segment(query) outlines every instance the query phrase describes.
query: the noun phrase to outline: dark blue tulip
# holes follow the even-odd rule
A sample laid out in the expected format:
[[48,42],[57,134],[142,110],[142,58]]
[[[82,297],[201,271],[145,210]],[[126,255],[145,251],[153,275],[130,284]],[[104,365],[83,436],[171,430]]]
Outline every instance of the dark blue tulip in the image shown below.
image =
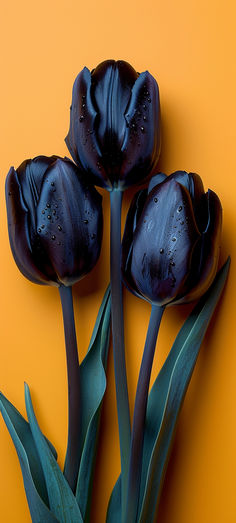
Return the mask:
[[86,185],[80,174],[79,169],[69,160],[65,158],[39,156],[31,160],[26,160],[16,170],[12,167],[9,172],[6,181],[6,197],[9,235],[10,243],[14,258],[21,272],[30,280],[35,283],[59,286],[62,284],[68,286],[76,282],[92,269],[98,259],[100,252],[103,226],[101,197],[94,187]]
[[148,188],[138,192],[133,200],[127,217],[122,246],[122,267],[124,282],[132,292],[154,304],[161,306],[176,303],[185,303],[199,298],[208,288],[212,282],[216,273],[218,264],[222,217],[222,209],[219,199],[215,193],[210,190],[205,194],[201,178],[196,174],[178,171],[167,177],[162,174],[156,176],[151,180]]
[[95,184],[110,190],[114,188],[124,189],[143,180],[149,173],[155,169],[160,153],[160,113],[159,92],[157,83],[148,71],[138,74],[131,65],[124,61],[107,60],[103,62],[90,72],[86,67],[80,72],[75,81],[73,88],[69,132],[66,138],[66,143],[74,161],[80,166],[87,171],[88,178]]

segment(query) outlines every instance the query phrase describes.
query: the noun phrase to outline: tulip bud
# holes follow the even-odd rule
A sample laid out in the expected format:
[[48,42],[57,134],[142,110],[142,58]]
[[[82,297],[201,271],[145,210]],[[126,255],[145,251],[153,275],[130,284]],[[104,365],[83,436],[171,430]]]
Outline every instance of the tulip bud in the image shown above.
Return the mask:
[[63,285],[70,286],[81,278],[93,268],[100,254],[102,234],[102,212],[101,197],[94,187],[88,187],[80,175],[79,169],[68,159],[61,159],[55,156],[50,157],[40,156],[30,160],[25,160],[16,171],[12,166],[6,180],[6,196],[9,236],[12,253],[20,271],[31,281],[35,283],[59,286]]
[[157,83],[148,71],[139,74],[125,61],[108,60],[103,62],[90,72],[87,68],[82,69],[76,79],[73,87],[69,134],[66,138],[66,143],[74,161],[80,166],[87,171],[90,181],[109,190],[116,188],[122,190],[143,180],[149,173],[155,169],[160,153],[160,115],[159,92]]
[[122,267],[124,282],[132,292],[154,304],[161,306],[176,303],[184,303],[197,299],[204,294],[214,279],[217,270],[222,218],[222,209],[219,199],[215,193],[209,190],[205,195],[201,178],[196,174],[180,171],[174,173],[168,177],[162,174],[156,176],[150,181],[149,188],[138,192],[134,198],[127,217],[122,247]]

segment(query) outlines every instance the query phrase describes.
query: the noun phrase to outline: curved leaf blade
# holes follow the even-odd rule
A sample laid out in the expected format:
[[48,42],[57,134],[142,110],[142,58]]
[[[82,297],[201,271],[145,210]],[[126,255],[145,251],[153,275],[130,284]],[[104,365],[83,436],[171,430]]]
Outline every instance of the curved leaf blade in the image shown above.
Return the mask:
[[82,418],[82,433],[83,447],[76,491],[76,498],[79,505],[83,519],[87,521],[89,517],[93,474],[95,462],[98,436],[101,406],[106,387],[106,376],[105,371],[107,362],[110,334],[110,289],[108,288],[104,296],[98,315],[87,354],[81,365],[81,390],[82,410],[83,414]]
[[120,475],[114,487],[109,501],[106,520],[106,523],[120,523],[122,515],[121,510],[122,510],[121,503],[121,475]]
[[153,522],[160,495],[171,446],[179,414],[197,358],[203,338],[222,292],[225,284],[229,269],[230,261],[229,257],[227,261],[218,273],[213,283],[208,291],[200,300],[188,318],[177,336],[170,353],[153,386],[149,396],[144,444],[143,467],[141,491],[141,503],[139,523]]
[[60,523],[84,523],[77,502],[55,459],[46,443],[35,416],[31,399],[29,388],[27,384],[25,384],[25,398],[27,414],[31,430],[41,463],[44,475],[48,493],[49,502],[51,510]]
[[12,439],[14,445],[18,456],[22,472],[24,485],[25,490],[30,512],[33,523],[57,523],[58,519],[51,513],[47,505],[48,501],[47,492],[43,473],[36,448],[32,436],[29,425],[15,408],[7,399],[3,394],[0,394],[0,408],[2,415]]

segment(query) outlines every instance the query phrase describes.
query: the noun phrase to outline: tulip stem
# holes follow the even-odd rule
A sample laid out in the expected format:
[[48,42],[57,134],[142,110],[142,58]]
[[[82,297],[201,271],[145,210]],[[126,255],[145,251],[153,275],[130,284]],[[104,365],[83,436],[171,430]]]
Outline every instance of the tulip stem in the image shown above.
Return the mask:
[[151,373],[157,338],[162,317],[164,311],[164,307],[152,305],[151,314],[147,333],[143,355],[138,381],[136,393],[134,412],[131,440],[131,446],[129,463],[128,490],[126,502],[125,523],[136,523],[139,500],[139,496],[141,477],[144,434],[145,426],[146,411]]
[[112,327],[113,346],[117,408],[120,445],[121,467],[121,492],[122,508],[124,511],[124,501],[128,478],[128,459],[130,448],[131,429],[126,367],[125,357],[124,336],[123,308],[121,270],[121,221],[122,191],[114,189],[110,193],[111,215],[110,242],[110,261],[111,283],[111,305]]
[[59,288],[63,314],[64,327],[66,351],[67,365],[68,393],[68,435],[66,457],[64,467],[64,475],[68,482],[73,492],[75,492],[77,482],[79,467],[81,447],[80,437],[81,419],[81,401],[80,372],[77,345],[74,315],[72,289],[71,287],[66,287],[62,285]]

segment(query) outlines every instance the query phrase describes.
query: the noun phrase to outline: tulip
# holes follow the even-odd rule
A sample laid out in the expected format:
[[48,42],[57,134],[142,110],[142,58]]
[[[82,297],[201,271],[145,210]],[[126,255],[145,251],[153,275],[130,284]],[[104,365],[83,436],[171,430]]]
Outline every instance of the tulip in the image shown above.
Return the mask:
[[48,158],[43,155],[30,160],[26,160],[16,170],[12,167],[8,174],[6,182],[6,194],[9,236],[13,255],[20,270],[28,279],[35,283],[59,286],[63,285],[67,286],[71,285],[80,279],[93,268],[100,254],[102,231],[102,216],[101,195],[92,187],[88,188],[80,174],[79,170],[69,159],[61,159],[54,156]]
[[87,185],[82,177],[79,169],[68,159],[61,159],[55,156],[50,157],[40,156],[30,160],[26,160],[16,170],[12,167],[8,174],[6,182],[6,195],[9,235],[12,252],[19,269],[33,283],[53,285],[59,288],[63,314],[67,362],[68,388],[68,440],[64,474],[71,488],[75,493],[79,467],[81,451],[81,400],[80,371],[74,317],[72,292],[71,287],[75,282],[79,280],[93,268],[100,254],[103,223],[101,197],[94,187]]
[[[131,65],[124,61],[107,60],[103,62],[90,72],[86,67],[80,72],[75,81],[73,88],[69,132],[66,138],[66,143],[74,161],[85,170],[88,180],[110,191],[111,211],[110,245],[112,322],[113,346],[121,457],[122,479],[122,492],[126,491],[127,462],[126,457],[130,442],[130,419],[124,345],[123,311],[121,271],[120,267],[121,257],[121,211],[123,191],[128,187],[140,182],[155,170],[160,152],[160,113],[159,92],[157,83],[148,71],[137,73]],[[124,497],[122,493],[122,507]]]
[[188,302],[201,297],[212,283],[217,270],[222,217],[222,209],[219,199],[215,193],[209,190],[205,195],[201,178],[196,174],[178,171],[167,177],[162,173],[152,178],[148,188],[140,191],[134,197],[127,217],[122,246],[122,267],[124,282],[133,293],[150,302],[152,306],[151,314],[138,381],[136,393],[129,462],[128,484],[124,522],[136,521],[139,502],[140,481],[141,477],[144,429],[148,394],[152,365],[160,322],[166,305]]
[[158,175],[151,180],[148,190],[144,190],[137,193],[132,203],[127,219],[123,240],[123,277],[128,288],[141,297],[159,306],[188,302],[200,298],[206,291],[214,279],[217,270],[222,217],[222,209],[219,199],[215,193],[209,189],[205,195],[201,178],[196,174],[178,171],[167,177],[163,175]]
[[66,138],[66,143],[74,161],[85,169],[89,178],[95,185],[99,185],[109,190],[117,187],[121,190],[140,181],[155,169],[160,153],[160,110],[158,84],[148,71],[138,74],[131,65],[124,61],[107,60],[103,62],[90,72],[86,67],[80,72],[75,81],[73,89],[69,132]]

